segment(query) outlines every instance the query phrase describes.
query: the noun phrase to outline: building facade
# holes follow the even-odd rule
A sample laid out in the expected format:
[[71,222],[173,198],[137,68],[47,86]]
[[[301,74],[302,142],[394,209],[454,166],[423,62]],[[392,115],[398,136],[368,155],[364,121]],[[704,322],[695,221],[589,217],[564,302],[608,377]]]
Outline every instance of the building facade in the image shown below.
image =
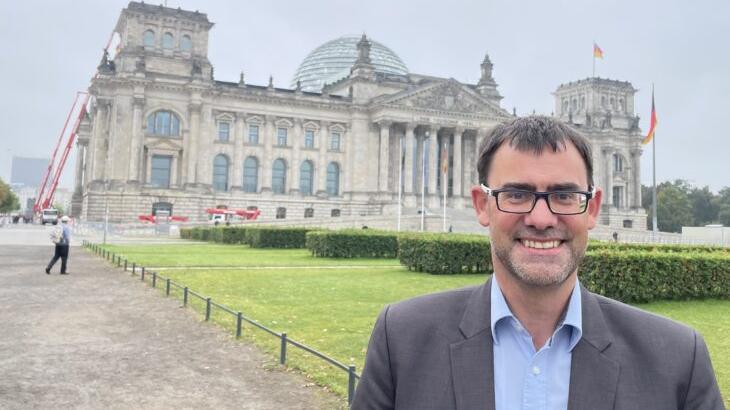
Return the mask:
[[[216,81],[212,64],[207,58],[208,34],[213,24],[202,13],[132,2],[122,12],[115,30],[122,39],[113,60],[105,55],[89,90],[93,101],[79,131],[73,212],[87,220],[101,220],[108,208],[110,221],[128,222],[161,209],[198,221],[207,219],[206,208],[261,209],[261,218],[327,218],[352,215],[378,215],[396,212],[399,196],[405,208],[415,212],[424,201],[426,208],[441,208],[445,190],[447,208],[470,207],[470,186],[476,182],[477,144],[491,127],[512,117],[500,105],[501,96],[492,75],[492,64],[487,55],[481,65],[481,78],[477,84],[466,84],[450,79],[410,73],[394,52],[366,38],[339,38],[313,51],[301,65],[289,89],[275,87],[271,78],[267,86],[247,84],[243,72],[236,82]],[[626,190],[623,205],[635,203],[636,187]],[[623,140],[610,145],[632,159]],[[449,161],[446,179],[441,172],[441,161]],[[610,182],[623,181],[616,172]],[[631,179],[637,167],[623,176]],[[562,85],[555,98],[562,98]]]

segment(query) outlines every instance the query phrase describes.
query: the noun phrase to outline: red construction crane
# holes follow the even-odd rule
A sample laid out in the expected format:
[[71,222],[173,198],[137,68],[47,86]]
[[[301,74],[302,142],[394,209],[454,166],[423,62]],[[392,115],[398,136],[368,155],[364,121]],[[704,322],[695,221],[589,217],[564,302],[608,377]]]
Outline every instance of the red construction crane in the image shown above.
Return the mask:
[[[86,107],[89,100],[89,94],[85,92],[77,92],[74,102],[64,124],[48,166],[44,174],[33,209],[36,214],[40,213],[44,209],[51,207],[53,203],[53,198],[61,175],[69,154],[72,148],[81,122],[86,114]],[[68,140],[58,162],[54,168],[59,147],[60,147],[68,134]],[[66,132],[70,120],[77,109],[78,113],[70,133]],[[84,96],[81,104],[77,105],[81,96]]]

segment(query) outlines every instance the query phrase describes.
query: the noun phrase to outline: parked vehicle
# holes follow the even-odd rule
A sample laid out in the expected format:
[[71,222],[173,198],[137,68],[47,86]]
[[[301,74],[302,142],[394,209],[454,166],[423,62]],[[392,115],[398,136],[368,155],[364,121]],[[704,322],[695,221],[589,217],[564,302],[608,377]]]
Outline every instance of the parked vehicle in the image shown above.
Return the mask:
[[52,208],[47,208],[49,209],[45,209],[42,211],[41,220],[41,224],[44,225],[47,223],[50,223],[54,225],[57,225],[58,221],[58,212],[56,209]]

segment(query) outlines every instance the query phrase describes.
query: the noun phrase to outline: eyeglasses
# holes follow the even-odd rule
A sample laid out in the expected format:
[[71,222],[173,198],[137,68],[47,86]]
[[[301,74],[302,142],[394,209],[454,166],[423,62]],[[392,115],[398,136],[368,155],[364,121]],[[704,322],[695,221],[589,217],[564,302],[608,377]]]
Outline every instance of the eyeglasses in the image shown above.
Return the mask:
[[503,212],[519,214],[526,214],[532,212],[539,198],[544,198],[550,210],[553,214],[564,215],[575,215],[584,213],[587,209],[588,202],[595,194],[595,187],[589,187],[589,191],[559,191],[537,192],[533,191],[509,188],[501,189],[492,189],[483,184],[480,184],[481,189],[487,194],[495,197],[498,209]]

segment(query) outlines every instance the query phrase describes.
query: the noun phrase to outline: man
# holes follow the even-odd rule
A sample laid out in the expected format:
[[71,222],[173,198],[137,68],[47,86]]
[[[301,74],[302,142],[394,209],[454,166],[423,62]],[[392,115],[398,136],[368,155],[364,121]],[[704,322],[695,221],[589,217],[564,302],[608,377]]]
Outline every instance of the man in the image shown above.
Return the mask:
[[472,187],[472,200],[480,225],[489,226],[494,274],[484,285],[415,298],[384,308],[375,324],[363,372],[353,403],[352,409],[461,409],[724,409],[705,344],[699,334],[685,326],[591,293],[580,286],[577,273],[587,245],[588,231],[596,225],[603,192],[594,186],[591,151],[588,142],[573,129],[553,119],[535,116],[517,119],[494,128],[481,144],[478,168],[480,186]]
[[53,258],[50,261],[45,270],[46,274],[50,274],[52,268],[59,258],[61,258],[61,263],[60,274],[64,275],[68,274],[67,269],[67,262],[69,251],[71,232],[70,228],[68,225],[69,217],[64,215],[61,219],[60,236],[55,244],[55,249]]

